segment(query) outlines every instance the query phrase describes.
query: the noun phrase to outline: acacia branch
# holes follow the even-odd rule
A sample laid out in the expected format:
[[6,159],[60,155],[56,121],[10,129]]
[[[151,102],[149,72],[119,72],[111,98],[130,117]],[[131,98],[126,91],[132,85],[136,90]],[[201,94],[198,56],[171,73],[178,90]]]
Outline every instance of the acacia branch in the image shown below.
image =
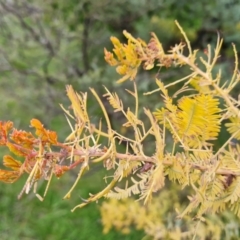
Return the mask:
[[[123,160],[132,161],[139,161],[145,163],[150,163],[153,165],[157,165],[157,160],[155,156],[149,157],[151,156],[145,156],[128,154],[120,153],[115,153],[114,155],[119,161]],[[74,150],[73,155],[81,157],[81,159],[74,163],[72,167],[70,168],[73,168],[84,161],[85,154],[89,155],[89,159],[95,160],[93,159],[101,157],[106,154],[106,150],[105,149],[103,150],[91,148],[86,154],[86,150]],[[183,168],[188,165],[189,168],[198,170],[202,172],[211,171],[214,166],[212,165],[206,165],[204,166],[199,164],[191,163],[180,163]],[[215,174],[220,175],[225,175],[240,176],[240,170],[232,170],[225,168],[220,168],[216,170]],[[52,153],[48,153],[44,156],[50,157],[53,156],[66,159],[70,157],[71,157],[71,153],[70,153],[66,155],[66,152],[50,152]],[[170,160],[163,160],[162,162],[165,167],[169,167],[175,164]],[[103,160],[103,161],[108,159],[111,158],[111,152],[110,154],[105,156]]]

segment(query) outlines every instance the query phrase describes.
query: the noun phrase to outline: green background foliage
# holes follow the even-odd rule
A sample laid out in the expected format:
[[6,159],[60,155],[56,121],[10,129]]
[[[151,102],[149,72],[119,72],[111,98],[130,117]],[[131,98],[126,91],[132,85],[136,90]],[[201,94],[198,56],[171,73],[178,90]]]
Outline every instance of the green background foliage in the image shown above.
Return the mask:
[[[60,0],[31,0],[12,1],[0,0],[0,120],[13,120],[16,127],[28,130],[29,121],[33,118],[39,118],[47,128],[57,131],[62,141],[68,134],[69,128],[59,104],[62,103],[67,107],[69,103],[65,94],[65,84],[72,84],[77,91],[88,91],[88,87],[94,87],[99,94],[104,93],[102,85],[106,85],[110,91],[117,91],[131,108],[131,101],[124,94],[124,86],[118,86],[115,82],[119,78],[113,69],[106,64],[103,57],[103,48],[112,48],[109,37],[113,35],[122,38],[122,31],[125,29],[133,34],[147,40],[150,32],[154,31],[165,47],[169,48],[182,38],[174,23],[176,18],[186,32],[194,47],[203,51],[208,44],[215,44],[218,32],[225,40],[221,59],[217,66],[222,68],[223,75],[227,80],[234,61],[231,49],[231,42],[235,43],[238,50],[240,42],[239,30],[240,26],[240,5],[235,1],[224,0],[218,1],[205,1],[171,0],[167,1],[151,0],[112,0],[72,0],[68,1]],[[81,197],[85,197],[88,192],[94,193],[99,190],[98,179],[103,178],[105,174],[96,167],[79,184],[74,196],[68,201],[61,200],[77,173],[75,171],[53,182],[51,188],[44,202],[40,202],[31,194],[18,201],[16,199],[24,183],[24,179],[10,186],[0,183],[0,191],[1,199],[0,203],[1,217],[0,225],[1,239],[117,239],[138,239],[144,236],[142,232],[133,230],[130,235],[124,236],[112,230],[107,236],[102,235],[101,219],[98,205],[92,204],[84,209],[71,213],[70,209],[81,201]],[[151,91],[154,85],[154,79],[158,70],[155,69],[148,74],[141,72],[137,78],[139,90],[143,92]],[[186,70],[167,71],[161,68],[157,76],[166,82],[178,78]],[[139,101],[152,110],[161,105],[156,95],[148,97],[148,103],[143,95]],[[94,98],[89,97],[88,106],[92,116],[96,117],[96,121],[101,117],[101,113],[95,102]],[[122,116],[114,115],[109,109],[109,115],[114,127],[119,130]],[[157,103],[153,107],[152,102]]]

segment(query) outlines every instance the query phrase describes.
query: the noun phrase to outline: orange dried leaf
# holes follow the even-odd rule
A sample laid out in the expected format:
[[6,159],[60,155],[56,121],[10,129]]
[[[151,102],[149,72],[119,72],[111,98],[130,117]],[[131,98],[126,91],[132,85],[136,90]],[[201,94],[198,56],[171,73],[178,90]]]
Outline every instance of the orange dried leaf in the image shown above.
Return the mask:
[[0,122],[0,127],[3,131],[7,133],[12,129],[13,125],[14,124],[10,121],[6,121],[8,122]]
[[16,181],[21,175],[21,172],[19,171],[9,171],[0,169],[0,181],[2,181],[6,183],[12,183]]
[[48,131],[48,138],[50,142],[50,143],[55,144],[57,144],[57,136],[56,132],[52,131]]
[[44,129],[43,126],[43,124],[37,119],[32,119],[30,123],[32,124],[30,125],[36,129],[36,135],[39,136],[40,136],[44,133],[42,133]]
[[27,152],[22,147],[15,144],[13,144],[9,142],[7,142],[6,145],[12,153],[13,153],[18,156],[26,156],[27,154]]
[[16,160],[12,157],[9,155],[5,155],[3,158],[3,165],[7,167],[17,171],[18,170],[19,170],[22,165],[22,163],[21,162]]
[[13,125],[14,124],[10,121],[4,122],[0,121],[0,145],[6,145],[7,141],[7,136],[8,132],[12,129]]
[[41,128],[43,128],[43,124],[37,119],[32,119],[30,123],[32,124],[30,125],[38,129]]
[[36,140],[32,134],[32,133],[14,129],[13,133],[11,135],[11,139],[16,143],[24,147],[25,148],[32,149],[34,144]]
[[39,138],[40,137],[43,142],[48,142],[52,144],[57,144],[57,136],[56,132],[48,130],[44,128],[42,123],[38,120],[36,119],[32,119],[31,122],[31,126],[35,128],[36,130],[36,134]]

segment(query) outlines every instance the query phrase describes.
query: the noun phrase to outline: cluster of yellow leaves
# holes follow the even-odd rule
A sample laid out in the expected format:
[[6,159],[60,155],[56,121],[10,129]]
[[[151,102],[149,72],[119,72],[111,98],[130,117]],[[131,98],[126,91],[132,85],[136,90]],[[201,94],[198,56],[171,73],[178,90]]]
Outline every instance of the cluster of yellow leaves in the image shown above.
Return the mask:
[[130,78],[132,81],[136,76],[138,67],[140,66],[141,62],[141,60],[137,52],[137,50],[142,44],[146,45],[143,41],[137,40],[133,38],[128,39],[128,44],[123,44],[115,37],[111,37],[111,40],[114,46],[113,52],[114,52],[117,58],[114,58],[114,55],[110,52],[108,52],[105,48],[104,50],[105,56],[105,60],[112,66],[117,66],[116,70],[120,75],[124,75],[124,77],[117,81],[120,83]]
[[[165,54],[161,44],[158,39],[154,33],[152,33],[152,37],[148,44],[138,37],[138,39],[134,38],[131,34],[124,30],[123,33],[129,42],[126,44],[121,43],[116,37],[111,37],[111,40],[114,46],[113,50],[114,54],[104,49],[105,59],[111,66],[115,66],[117,73],[124,76],[118,80],[118,83],[121,83],[129,79],[134,80],[137,74],[138,69],[142,63],[145,70],[149,70],[153,68],[156,61],[156,66],[161,66],[170,67],[173,63],[176,65],[179,63],[175,62],[174,55],[170,54]],[[176,48],[180,51],[182,50],[184,46],[183,44],[179,44]]]
[[221,115],[220,116],[221,109],[217,106],[219,106],[219,100],[210,95],[205,94],[201,94],[193,97],[182,97],[179,101],[177,106],[172,106],[167,109],[163,108],[155,112],[156,117],[161,123],[166,122],[167,127],[173,134],[175,140],[189,147],[200,148],[207,145],[207,141],[214,140],[218,135],[220,131],[220,121]]
[[171,185],[172,191],[163,190],[146,206],[142,205],[139,201],[135,201],[132,199],[119,200],[113,199],[103,203],[100,209],[102,218],[103,230],[105,234],[109,232],[111,228],[113,228],[125,234],[129,234],[133,226],[138,230],[143,230],[147,236],[153,239],[167,239],[172,240],[191,239],[195,236],[198,239],[210,239],[219,240],[224,233],[231,230],[224,228],[224,223],[223,219],[227,217],[234,217],[223,213],[221,217],[215,217],[211,216],[205,219],[205,222],[193,221],[190,216],[186,216],[182,219],[178,219],[175,209],[182,210],[185,205],[180,204],[176,193],[177,187]]

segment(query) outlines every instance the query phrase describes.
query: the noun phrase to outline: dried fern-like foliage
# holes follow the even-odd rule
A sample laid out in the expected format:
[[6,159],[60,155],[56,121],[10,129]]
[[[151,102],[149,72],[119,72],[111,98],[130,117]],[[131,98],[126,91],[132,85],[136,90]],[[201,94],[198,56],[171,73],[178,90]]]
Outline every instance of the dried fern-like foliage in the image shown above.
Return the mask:
[[[231,80],[221,85],[221,71],[214,77],[212,71],[218,58],[222,43],[219,38],[213,52],[209,45],[205,58],[198,58],[203,64],[205,69],[199,68],[196,62],[198,57],[196,50],[192,50],[189,42],[185,34],[181,28],[177,23],[186,41],[186,44],[181,43],[175,46],[167,53],[163,51],[161,43],[153,33],[148,44],[143,44],[143,41],[132,37],[131,35],[124,33],[137,53],[136,57],[147,71],[155,66],[168,67],[189,66],[191,73],[185,77],[165,86],[159,79],[155,79],[158,87],[156,90],[145,94],[152,94],[160,91],[164,102],[164,107],[155,111],[153,116],[149,118],[153,127],[147,131],[155,136],[156,142],[156,151],[152,157],[147,158],[155,160],[145,175],[146,179],[143,186],[141,181],[133,181],[134,186],[123,189],[118,188],[117,193],[106,195],[109,197],[120,199],[127,191],[126,197],[137,193],[145,203],[150,200],[152,193],[159,190],[164,187],[165,177],[172,181],[176,181],[184,188],[189,185],[192,188],[193,194],[189,199],[189,205],[178,215],[181,219],[187,214],[194,212],[196,217],[203,220],[203,216],[207,213],[221,212],[226,209],[232,210],[235,214],[239,216],[239,177],[240,173],[239,162],[239,146],[231,144],[233,139],[239,139],[239,122],[240,116],[238,107],[239,103],[237,99],[233,99],[229,93],[236,87],[239,82],[240,78],[238,71],[238,63],[236,50],[234,44],[233,47],[236,59],[235,69]],[[183,87],[176,94],[184,94],[175,105],[173,100],[174,96],[169,96],[168,90],[170,87],[183,82]],[[213,151],[215,142],[217,142],[220,131],[224,129],[224,124],[230,136],[220,148]],[[174,142],[172,151],[168,152],[165,146],[166,138],[168,130]],[[183,55],[183,51],[186,46],[188,50],[188,55]],[[146,160],[146,156],[142,155],[142,161]],[[120,63],[121,61],[116,52],[115,53]],[[155,126],[156,121],[160,124]],[[137,192],[130,189],[137,189]],[[114,55],[111,55],[112,59],[114,59]],[[137,142],[133,146],[138,146]],[[211,52],[215,53],[212,57]],[[155,180],[154,176],[158,176]],[[220,106],[220,101],[223,102]]]
[[[240,217],[240,149],[238,141],[240,137],[240,121],[239,100],[232,97],[229,93],[239,84],[240,78],[238,67],[237,53],[234,44],[233,49],[236,58],[234,71],[231,80],[221,81],[221,71],[214,75],[213,70],[219,57],[222,41],[219,37],[214,49],[209,45],[204,57],[199,57],[196,50],[192,49],[188,38],[177,22],[176,23],[185,40],[165,52],[160,41],[153,32],[149,42],[134,38],[131,34],[123,31],[128,43],[122,43],[115,37],[110,38],[114,46],[112,53],[104,49],[106,61],[122,76],[119,83],[129,80],[133,83],[133,90],[125,90],[135,100],[135,108],[131,109],[124,105],[117,93],[112,93],[106,88],[105,97],[115,112],[121,112],[125,119],[123,126],[133,132],[132,136],[122,134],[113,129],[106,109],[101,99],[93,88],[89,89],[103,113],[104,119],[96,126],[88,114],[86,93],[76,93],[71,86],[67,86],[66,90],[72,106],[68,109],[62,106],[70,126],[71,132],[63,144],[51,139],[51,132],[43,132],[47,136],[49,144],[32,158],[35,162],[28,165],[28,169],[21,166],[18,161],[5,158],[5,166],[15,170],[10,173],[5,170],[0,170],[0,180],[7,182],[14,182],[24,171],[30,174],[31,183],[43,177],[47,180],[43,170],[46,161],[50,167],[46,170],[53,168],[58,177],[60,165],[64,162],[65,169],[69,170],[76,166],[80,168],[76,181],[63,199],[70,198],[72,193],[83,174],[93,163],[101,163],[106,170],[111,172],[107,178],[107,185],[98,193],[92,194],[75,208],[82,207],[103,197],[115,199],[124,199],[134,195],[137,199],[142,200],[144,204],[149,203],[155,194],[166,187],[166,180],[180,184],[183,191],[186,187],[190,189],[189,204],[178,213],[178,218],[183,218],[187,215],[191,215],[203,221],[206,214],[220,212],[229,209]],[[159,94],[159,100],[163,101],[163,107],[154,111],[139,105],[138,84],[135,80],[138,70],[141,66],[147,71],[155,67],[178,68],[183,66],[189,70],[187,75],[168,84],[164,84],[160,79],[156,79],[156,90],[144,94]],[[13,144],[5,139],[8,131],[8,123],[0,123],[0,143],[19,154],[23,152]],[[223,145],[216,148],[220,130],[225,130],[230,134]],[[148,138],[154,138],[154,145],[152,153],[148,155],[143,143]],[[117,152],[117,144],[123,141],[127,144],[125,153]],[[59,152],[53,152],[49,147],[52,143],[63,149]],[[174,94],[169,94],[171,86],[180,86]],[[171,148],[167,147],[170,135],[172,143]],[[144,116],[139,116],[139,109],[143,109]],[[53,157],[54,161],[49,164],[49,154]],[[103,145],[102,139],[106,139],[107,144]],[[199,67],[198,61],[202,62],[203,67]],[[174,99],[179,95],[178,102]],[[101,127],[105,124],[106,131]],[[160,236],[166,236],[164,231]],[[177,228],[173,231],[180,232]]]
[[[105,96],[115,112],[121,111],[126,120],[124,126],[134,131],[131,139],[113,130],[102,102],[93,89],[91,90],[101,107],[109,130],[104,132],[91,125],[85,105],[76,93],[68,90],[68,94],[72,103],[73,110],[77,119],[84,119],[80,125],[83,129],[77,128],[74,133],[81,132],[85,135],[78,135],[78,142],[82,144],[81,151],[85,152],[87,159],[86,164],[103,161],[106,169],[114,169],[112,180],[102,192],[91,196],[88,200],[76,207],[81,207],[102,197],[122,199],[135,195],[146,204],[151,200],[153,194],[164,188],[166,179],[177,182],[184,188],[188,186],[192,189],[192,193],[189,204],[179,217],[183,217],[187,214],[194,213],[197,218],[202,219],[205,214],[211,212],[220,212],[225,209],[232,209],[238,216],[240,211],[239,204],[239,159],[238,155],[239,145],[232,145],[232,139],[239,139],[239,118],[238,101],[232,98],[229,94],[239,81],[240,77],[236,65],[232,80],[221,85],[221,71],[214,77],[212,71],[219,56],[222,40],[218,39],[214,52],[208,45],[208,54],[203,58],[198,58],[197,51],[192,49],[186,36],[180,26],[179,27],[187,43],[176,44],[170,51],[164,51],[160,42],[154,34],[148,43],[134,37],[125,31],[124,34],[128,40],[128,44],[122,44],[115,38],[111,38],[114,48],[112,53],[105,50],[105,59],[111,66],[117,66],[117,71],[122,77],[118,82],[123,82],[129,79],[133,81],[134,91],[126,90],[135,99],[135,109],[125,109],[121,100],[117,93],[112,93],[106,88]],[[134,80],[138,69],[142,65],[146,71],[156,66],[164,67],[189,66],[190,74],[167,85],[156,79],[157,89],[148,94],[155,94],[160,91],[165,105],[153,113],[147,109],[143,110],[151,126],[146,128],[145,121],[138,116],[139,109],[137,84]],[[155,140],[155,151],[151,156],[147,156],[143,147],[143,142],[149,136],[153,136]],[[225,126],[230,136],[220,148],[213,150],[220,132]],[[127,142],[126,154],[116,152],[116,140]],[[97,145],[96,135],[108,138],[109,146]],[[181,82],[182,87],[170,97],[168,89]],[[166,148],[166,139],[170,134],[173,140],[171,153]],[[182,97],[175,103],[174,96],[181,93]],[[198,68],[197,59],[203,63],[204,68]],[[189,54],[183,54],[186,47]],[[81,108],[82,113],[74,108]],[[90,146],[90,138],[94,145]],[[134,155],[129,152],[130,147]],[[234,47],[235,56],[237,57],[236,51]],[[79,103],[75,104],[78,97]],[[224,126],[223,121],[228,122]]]

